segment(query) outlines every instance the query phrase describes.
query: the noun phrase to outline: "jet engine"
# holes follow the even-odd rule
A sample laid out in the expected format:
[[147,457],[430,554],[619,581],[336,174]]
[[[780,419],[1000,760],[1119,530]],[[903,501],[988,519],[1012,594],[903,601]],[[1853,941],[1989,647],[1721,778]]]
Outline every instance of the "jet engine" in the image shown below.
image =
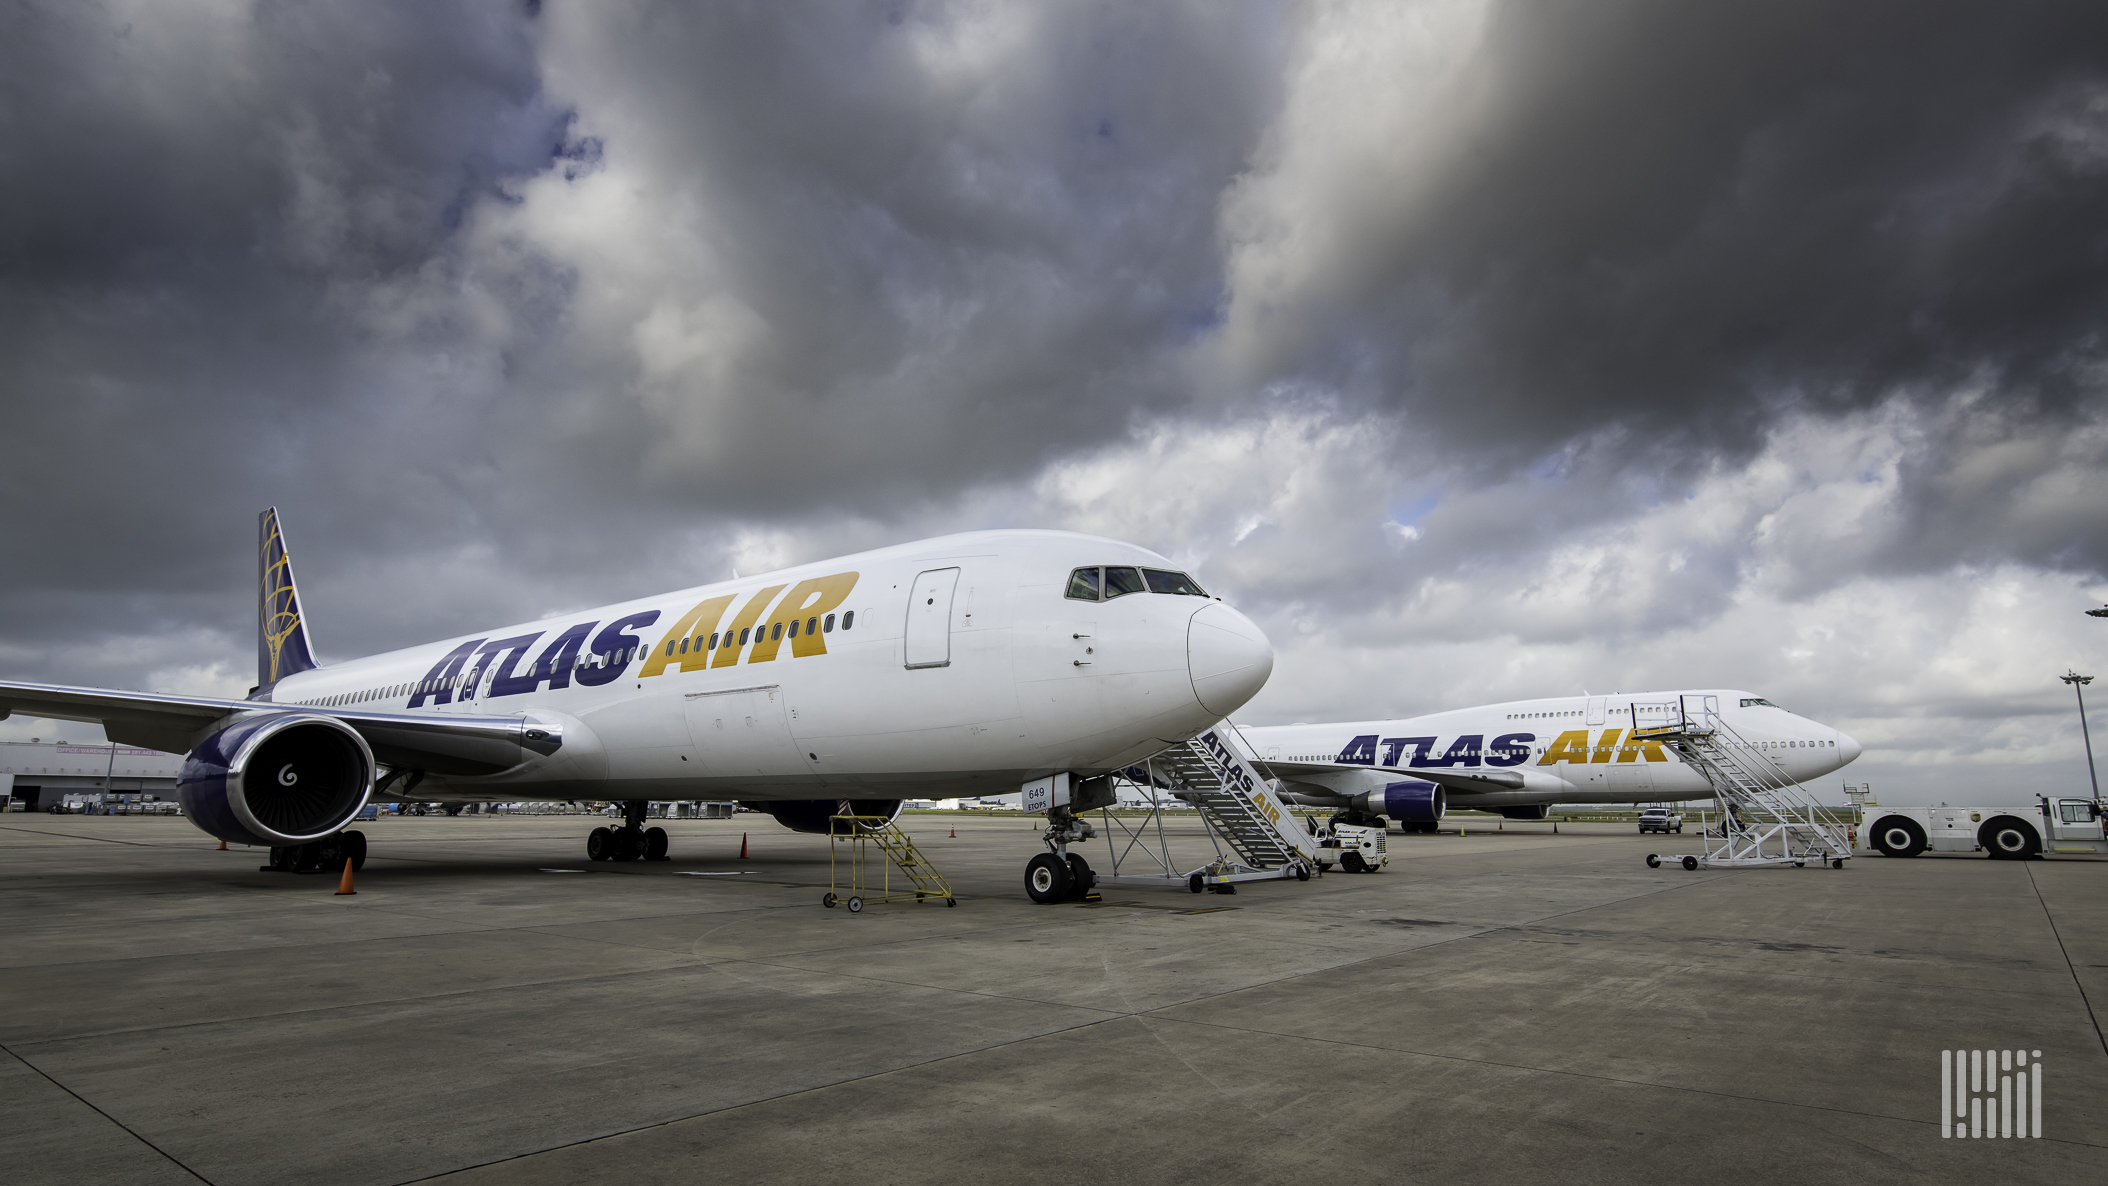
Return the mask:
[[358,815],[372,791],[375,763],[362,735],[333,717],[297,713],[271,713],[242,718],[213,734],[186,755],[176,785],[186,816],[203,831],[230,842],[281,848],[307,844],[338,833]]
[[1521,821],[1541,821],[1548,818],[1551,807],[1548,803],[1501,806],[1494,808],[1503,818]]
[[1414,780],[1387,783],[1381,791],[1371,791],[1354,797],[1352,803],[1356,810],[1372,815],[1389,817],[1408,824],[1434,824],[1442,819],[1446,811],[1446,791],[1436,783]]
[[741,806],[772,815],[779,823],[793,831],[824,835],[830,832],[830,818],[840,815],[881,816],[890,821],[896,818],[902,809],[905,800],[870,799],[848,800],[826,799],[742,802]]

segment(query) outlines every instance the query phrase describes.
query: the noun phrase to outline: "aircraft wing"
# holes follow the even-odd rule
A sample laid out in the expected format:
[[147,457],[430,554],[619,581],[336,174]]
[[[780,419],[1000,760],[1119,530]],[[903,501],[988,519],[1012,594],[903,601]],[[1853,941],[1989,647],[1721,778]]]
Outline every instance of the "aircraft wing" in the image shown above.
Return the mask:
[[1426,781],[1460,792],[1473,793],[1531,789],[1559,789],[1542,785],[1543,774],[1533,779],[1523,771],[1475,769],[1467,772],[1449,768],[1390,767],[1361,764],[1302,762],[1256,759],[1253,764],[1273,777],[1292,782],[1298,781],[1322,784],[1327,777],[1372,772]]
[[521,715],[501,716],[361,712],[234,699],[159,695],[137,692],[0,681],[0,720],[14,713],[101,724],[112,741],[175,753],[186,753],[212,724],[238,714],[295,712],[338,719],[361,734],[381,765],[454,775],[492,774],[516,765],[534,754],[549,755],[561,747],[561,727]]

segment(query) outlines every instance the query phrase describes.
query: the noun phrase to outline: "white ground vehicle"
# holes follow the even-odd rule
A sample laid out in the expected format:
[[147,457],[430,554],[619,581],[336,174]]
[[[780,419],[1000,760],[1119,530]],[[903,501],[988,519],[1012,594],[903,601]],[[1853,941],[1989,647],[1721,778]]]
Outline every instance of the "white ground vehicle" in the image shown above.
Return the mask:
[[2033,802],[2011,801],[2002,806],[1948,806],[1892,808],[1869,802],[1864,806],[1864,843],[1888,856],[1907,857],[1926,851],[1982,851],[1992,858],[2018,859],[2049,853],[2082,853],[2108,855],[2108,833],[2103,830],[2108,807],[2091,798],[2036,795]]
[[1668,833],[1673,832],[1681,834],[1683,815],[1665,808],[1650,808],[1641,813],[1638,820],[1638,831],[1642,834],[1650,832]]
[[1379,872],[1388,862],[1386,829],[1341,823],[1317,828],[1315,834],[1318,847],[1318,863],[1320,870],[1329,870],[1335,863],[1346,873]]

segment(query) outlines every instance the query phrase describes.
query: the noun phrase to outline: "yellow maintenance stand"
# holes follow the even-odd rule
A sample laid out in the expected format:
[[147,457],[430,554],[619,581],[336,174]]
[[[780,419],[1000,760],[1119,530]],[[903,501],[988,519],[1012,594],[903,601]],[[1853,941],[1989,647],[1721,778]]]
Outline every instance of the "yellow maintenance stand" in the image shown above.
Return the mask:
[[[950,885],[890,817],[867,815],[838,815],[830,818],[830,890],[823,898],[823,905],[829,908],[842,904],[852,913],[861,912],[865,904],[942,898],[949,908],[958,905]],[[891,885],[891,874],[896,868],[903,874],[903,885],[897,892]],[[875,867],[880,882],[874,894],[870,876]]]

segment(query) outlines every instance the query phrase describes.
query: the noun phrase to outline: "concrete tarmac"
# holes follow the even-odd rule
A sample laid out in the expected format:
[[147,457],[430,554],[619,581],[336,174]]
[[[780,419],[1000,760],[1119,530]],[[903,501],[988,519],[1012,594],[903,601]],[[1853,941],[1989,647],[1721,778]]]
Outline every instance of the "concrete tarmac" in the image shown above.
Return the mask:
[[[435,817],[366,823],[371,855],[353,896],[335,896],[336,875],[261,874],[259,850],[226,851],[179,819],[0,815],[0,1176],[13,1186],[47,1183],[459,1183],[1184,1182],[2087,1182],[2108,1154],[2108,1057],[2099,1014],[2108,996],[2108,861],[1862,856],[1843,869],[1648,870],[1644,853],[1696,851],[1697,836],[1641,837],[1627,825],[1507,825],[1497,832],[1393,837],[1387,872],[1248,886],[1234,896],[1114,888],[1098,904],[1031,905],[1021,887],[1037,830],[1024,818],[907,816],[908,827],[959,891],[959,903],[823,909],[829,846],[760,817],[670,822],[673,861],[609,865],[584,860],[585,817]],[[1939,1055],[1955,1048],[2040,1050],[2045,1140],[1942,1139]],[[1201,864],[1206,843],[1188,823],[1173,848]]]

